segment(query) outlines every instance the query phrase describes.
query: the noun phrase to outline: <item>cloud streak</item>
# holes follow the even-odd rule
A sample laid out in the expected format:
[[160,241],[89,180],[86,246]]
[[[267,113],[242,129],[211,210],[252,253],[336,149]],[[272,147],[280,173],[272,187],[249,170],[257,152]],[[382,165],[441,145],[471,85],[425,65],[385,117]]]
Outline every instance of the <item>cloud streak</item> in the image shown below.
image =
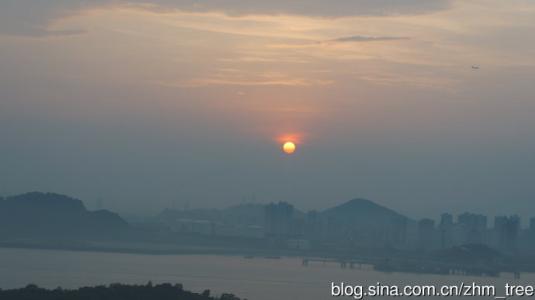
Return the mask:
[[159,8],[164,8],[203,12],[207,11],[214,12],[212,11],[222,12],[231,15],[276,15],[280,14],[325,17],[344,17],[370,15],[380,16],[385,15],[418,14],[430,12],[447,8],[450,4],[450,0],[406,0],[402,1],[380,0],[338,0],[335,2],[324,0],[295,0],[291,1],[283,0],[273,0],[269,1],[261,0],[221,0],[217,1],[203,0],[181,0],[177,1],[165,0],[156,0],[151,2]]
[[214,77],[212,78],[201,78],[189,80],[185,82],[174,83],[172,82],[156,82],[157,85],[166,87],[189,88],[198,88],[210,86],[240,86],[244,87],[251,86],[275,86],[298,87],[323,86],[333,84],[332,80],[309,79],[305,78],[277,78],[269,79],[271,78],[242,79],[230,78]]
[[332,43],[338,43],[359,42],[366,42],[387,41],[406,40],[410,39],[409,37],[405,37],[385,36],[364,36],[356,35],[354,36],[350,36],[337,38],[335,39],[328,40],[325,42]]
[[46,29],[49,25],[59,18],[78,13],[84,10],[112,5],[132,5],[144,9],[163,13],[176,10],[191,12],[220,12],[230,16],[261,15],[296,15],[314,17],[334,18],[369,15],[378,16],[413,14],[420,14],[448,8],[451,0],[410,0],[400,1],[378,0],[361,1],[349,0],[339,0],[335,2],[323,0],[274,0],[270,1],[260,0],[222,0],[218,1],[198,0],[133,0],[129,1],[121,0],[97,0],[93,1],[73,0],[56,0],[46,1],[20,0],[6,0],[0,2],[0,34],[31,36],[59,35]]

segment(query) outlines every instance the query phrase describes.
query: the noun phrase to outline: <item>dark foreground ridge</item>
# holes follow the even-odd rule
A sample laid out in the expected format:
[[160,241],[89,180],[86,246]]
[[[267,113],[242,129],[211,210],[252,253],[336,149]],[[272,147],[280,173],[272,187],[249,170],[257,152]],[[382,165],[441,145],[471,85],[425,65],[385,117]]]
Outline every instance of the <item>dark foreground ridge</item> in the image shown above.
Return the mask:
[[43,289],[35,285],[29,285],[24,288],[9,290],[0,290],[0,299],[21,300],[75,300],[79,299],[88,300],[151,300],[155,299],[162,300],[241,300],[231,294],[223,294],[219,297],[210,296],[210,291],[206,290],[200,294],[187,291],[183,289],[182,285],[178,284],[173,285],[166,283],[153,286],[150,282],[146,285],[135,285],[113,284],[107,286],[85,287],[74,290],[68,290],[59,288],[52,290]]

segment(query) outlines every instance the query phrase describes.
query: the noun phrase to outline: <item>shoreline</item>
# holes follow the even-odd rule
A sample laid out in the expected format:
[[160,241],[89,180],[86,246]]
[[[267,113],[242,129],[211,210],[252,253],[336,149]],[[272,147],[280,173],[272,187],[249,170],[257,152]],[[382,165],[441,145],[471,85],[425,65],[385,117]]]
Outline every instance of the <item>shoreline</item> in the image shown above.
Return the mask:
[[87,246],[88,245],[80,246],[73,245],[69,246],[57,246],[38,244],[31,244],[16,242],[0,242],[0,249],[18,249],[41,250],[71,251],[74,252],[93,252],[100,253],[123,254],[152,255],[156,256],[175,255],[214,255],[254,257],[263,257],[267,258],[280,257],[304,257],[302,253],[298,253],[289,251],[278,251],[242,249],[229,248],[187,247],[175,247],[172,249],[152,249],[131,247]]
[[[0,242],[0,249],[40,250],[51,251],[62,251],[86,253],[119,254],[157,256],[180,256],[180,255],[240,257],[244,259],[277,259],[286,258],[303,259],[302,267],[308,267],[308,263],[304,262],[311,260],[325,261],[329,263],[339,264],[342,269],[348,268],[353,269],[353,264],[359,265],[358,270],[363,265],[370,265],[372,270],[383,273],[420,274],[447,275],[459,275],[483,277],[500,277],[504,274],[512,273],[519,277],[521,273],[535,273],[535,271],[526,269],[521,271],[518,267],[508,266],[498,266],[483,268],[480,266],[462,266],[458,264],[450,263],[440,263],[441,271],[436,271],[438,261],[419,262],[422,264],[419,268],[404,268],[388,263],[389,259],[385,258],[374,263],[364,262],[353,259],[339,259],[327,256],[322,256],[317,253],[310,255],[288,251],[255,251],[250,249],[218,248],[186,247],[170,249],[155,249],[118,247],[90,246],[86,245],[57,246],[38,244]],[[464,273],[449,273],[449,270],[464,270]]]

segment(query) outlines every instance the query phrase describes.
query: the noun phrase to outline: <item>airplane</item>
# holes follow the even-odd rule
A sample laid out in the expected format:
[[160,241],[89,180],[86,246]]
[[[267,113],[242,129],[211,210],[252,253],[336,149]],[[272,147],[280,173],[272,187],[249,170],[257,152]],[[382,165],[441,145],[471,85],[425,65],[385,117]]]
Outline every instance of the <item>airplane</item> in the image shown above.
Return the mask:
[[480,69],[479,65],[472,65],[471,68],[475,70],[476,70]]

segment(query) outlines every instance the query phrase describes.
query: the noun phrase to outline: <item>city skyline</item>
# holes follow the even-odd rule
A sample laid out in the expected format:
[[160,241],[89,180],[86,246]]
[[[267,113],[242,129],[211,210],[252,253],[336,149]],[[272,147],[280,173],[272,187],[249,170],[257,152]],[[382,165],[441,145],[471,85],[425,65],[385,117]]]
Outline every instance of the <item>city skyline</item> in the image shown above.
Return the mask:
[[[323,209],[353,198],[366,198],[416,218],[445,212],[474,211],[488,215],[519,214],[525,219],[535,210],[535,167],[534,102],[535,60],[535,3],[526,0],[500,1],[411,0],[402,2],[342,0],[336,6],[326,1],[173,1],[159,0],[111,1],[50,1],[10,0],[0,2],[0,167],[0,196],[32,191],[55,192],[74,196],[90,203],[100,200],[120,213],[153,215],[174,203],[196,207],[226,207],[254,194],[259,202],[287,201],[305,209]],[[280,148],[285,140],[296,142],[295,154],[285,155]]]
[[0,276],[0,298],[111,298],[238,300],[300,299],[417,297],[429,298],[473,296],[500,299],[530,296],[535,288],[535,117],[535,0],[0,0]]

